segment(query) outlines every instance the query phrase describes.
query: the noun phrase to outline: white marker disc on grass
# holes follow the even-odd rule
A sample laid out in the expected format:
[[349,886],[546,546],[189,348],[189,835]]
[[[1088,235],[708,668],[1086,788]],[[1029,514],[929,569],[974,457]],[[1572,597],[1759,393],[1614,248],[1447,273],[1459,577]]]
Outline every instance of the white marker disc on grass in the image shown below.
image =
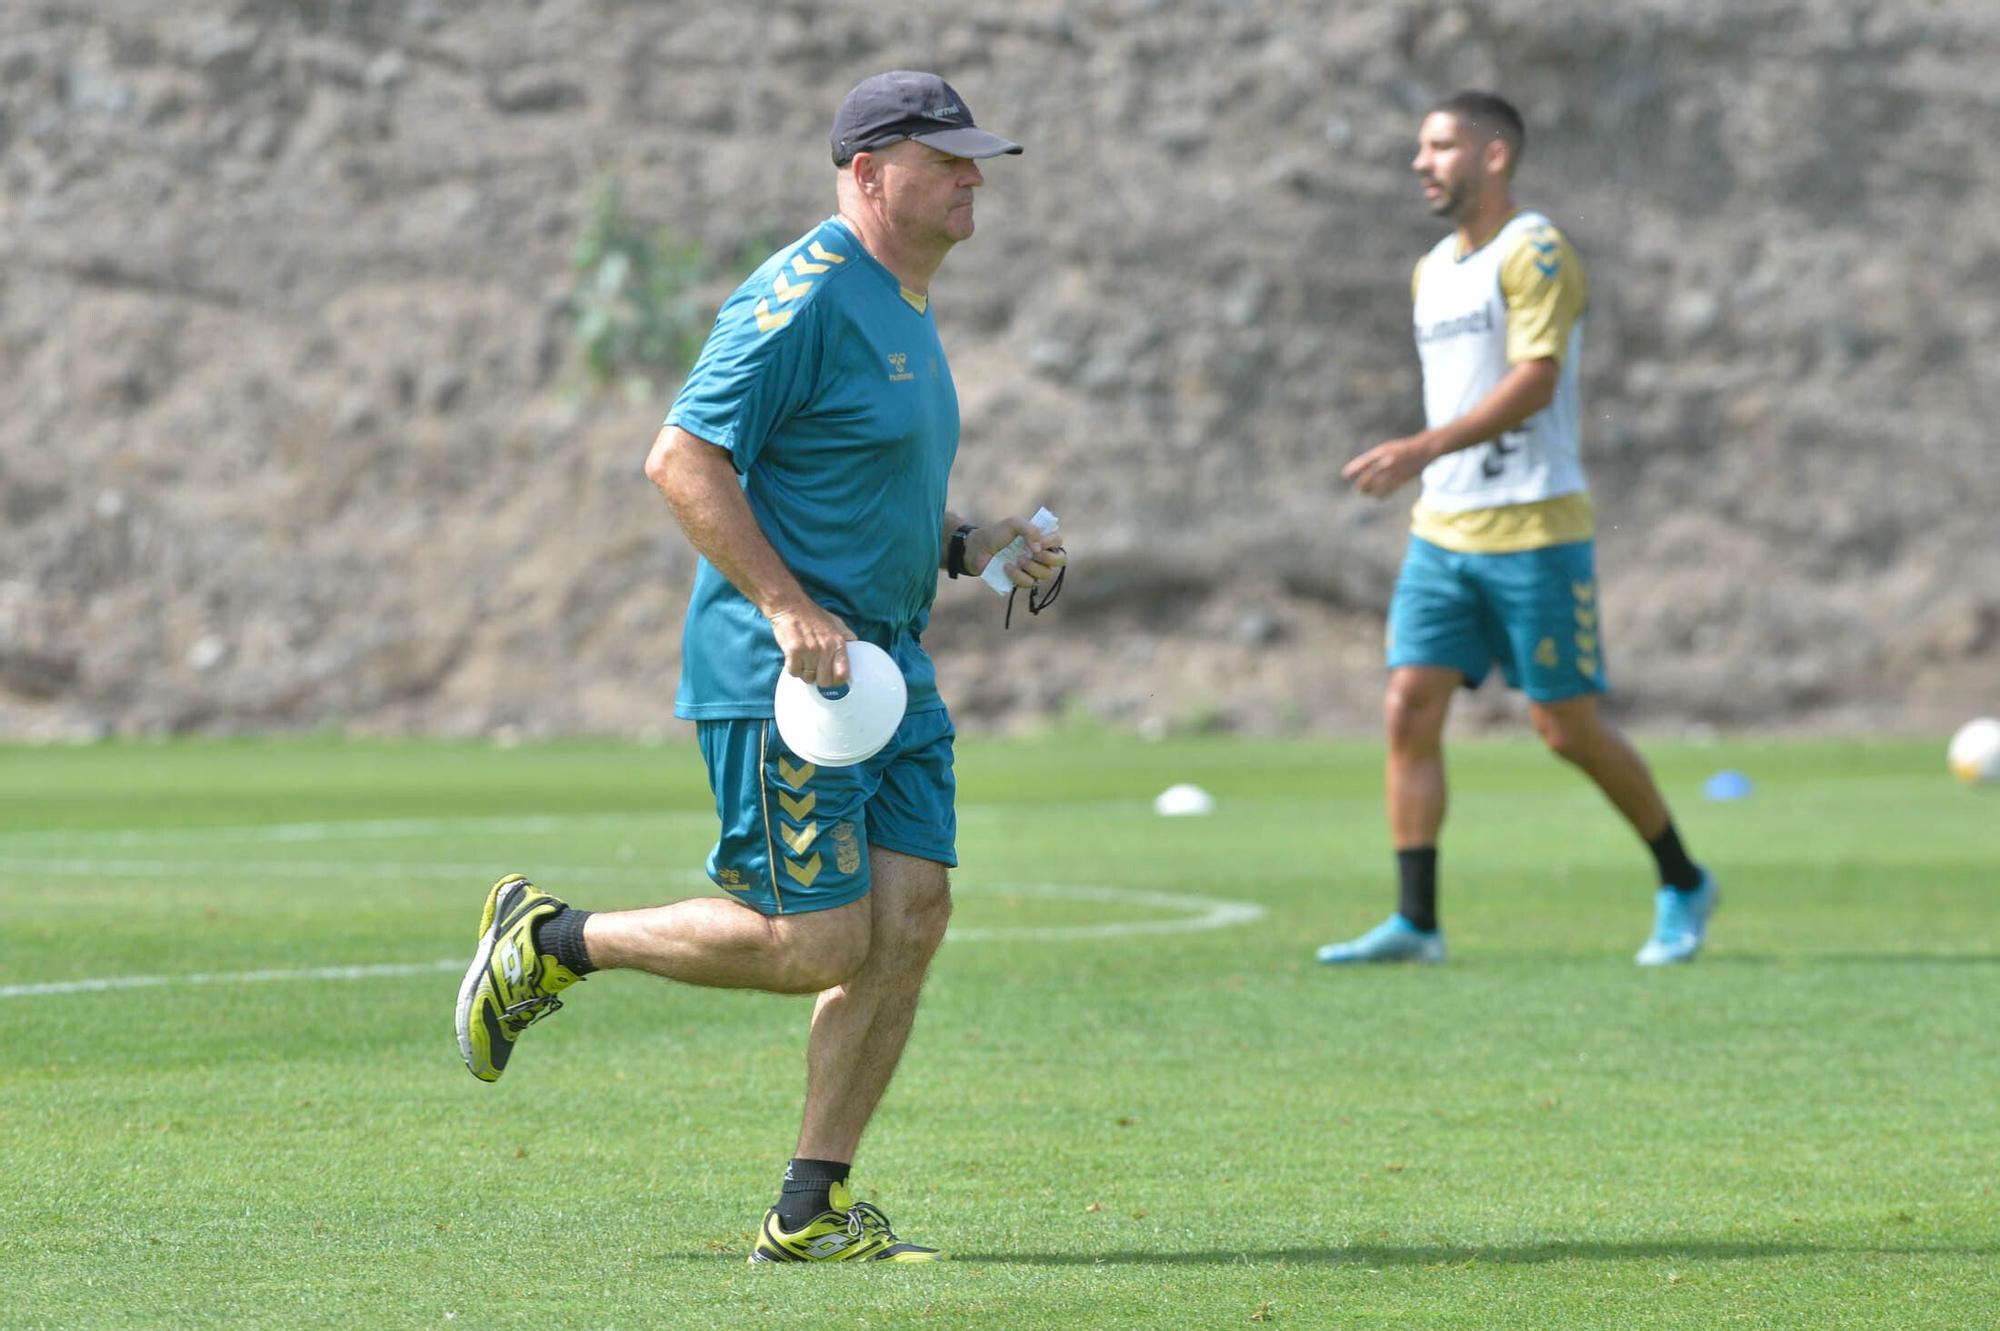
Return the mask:
[[1156,815],[1166,817],[1206,816],[1213,813],[1216,804],[1211,794],[1194,784],[1181,783],[1168,787],[1155,798],[1153,808]]

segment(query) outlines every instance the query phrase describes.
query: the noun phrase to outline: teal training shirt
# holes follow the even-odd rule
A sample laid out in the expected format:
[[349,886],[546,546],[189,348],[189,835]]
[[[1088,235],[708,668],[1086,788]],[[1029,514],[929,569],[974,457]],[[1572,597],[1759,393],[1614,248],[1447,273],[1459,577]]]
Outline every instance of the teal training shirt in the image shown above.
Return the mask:
[[[958,404],[952,379],[926,300],[904,296],[900,281],[866,251],[844,224],[831,218],[763,263],[726,302],[665,423],[729,451],[757,525],[809,595],[865,639],[887,650],[906,676],[910,713],[941,708],[932,664],[920,641],[936,591],[948,480],[959,438]],[[783,659],[767,619],[705,558],[699,560],[686,617],[676,715],[690,719],[769,717]]]

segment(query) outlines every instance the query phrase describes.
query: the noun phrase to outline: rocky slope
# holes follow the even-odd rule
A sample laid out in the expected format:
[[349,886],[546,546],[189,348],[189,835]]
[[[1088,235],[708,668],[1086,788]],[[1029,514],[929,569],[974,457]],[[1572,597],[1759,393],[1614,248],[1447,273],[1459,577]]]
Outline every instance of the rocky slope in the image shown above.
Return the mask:
[[[1417,113],[1457,85],[1500,87],[1532,123],[1521,193],[1563,223],[1593,269],[1585,391],[1618,706],[1639,724],[1924,729],[2000,708],[2000,400],[1994,348],[2000,337],[2000,9],[1982,0],[1506,0],[1470,7],[1410,0],[1305,7],[1271,0],[1133,0],[912,7],[561,0],[201,0],[181,6],[48,0],[0,16],[0,735],[324,728],[445,733],[667,730],[690,555],[638,468],[674,384],[591,397],[570,334],[571,254],[600,181],[710,257],[697,300],[709,310],[754,258],[831,210],[824,128],[842,91],[879,67],[936,67],[1028,155],[990,166],[977,237],[951,257],[934,294],[966,413],[957,505],[979,513],[1047,504],[1066,519],[1077,567],[1057,609],[1003,633],[997,597],[947,584],[930,635],[954,709],[973,728],[1085,717],[1144,728],[1372,729],[1381,625],[1406,510],[1346,495],[1336,472],[1357,449],[1418,423],[1407,273],[1434,233],[1406,172]],[[1465,725],[1513,715],[1492,690],[1462,709]]]

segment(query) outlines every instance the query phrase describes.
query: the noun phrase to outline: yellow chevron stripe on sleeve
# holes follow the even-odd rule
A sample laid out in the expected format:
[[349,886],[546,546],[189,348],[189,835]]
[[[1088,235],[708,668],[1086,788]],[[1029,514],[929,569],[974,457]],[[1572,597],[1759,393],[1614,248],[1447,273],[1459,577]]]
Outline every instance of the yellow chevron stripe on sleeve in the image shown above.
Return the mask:
[[755,314],[760,332],[767,333],[784,327],[793,318],[793,312],[789,311],[773,314],[769,307],[769,301],[760,299],[755,308]]
[[808,253],[815,259],[825,263],[838,265],[846,261],[844,257],[827,250],[816,239],[808,246]]
[[781,270],[777,275],[773,287],[774,292],[781,301],[788,302],[802,297],[812,286],[811,281],[790,282]]
[[792,261],[792,266],[795,271],[802,276],[822,274],[830,271],[829,265],[822,263],[814,263],[809,261],[802,255],[795,255]]

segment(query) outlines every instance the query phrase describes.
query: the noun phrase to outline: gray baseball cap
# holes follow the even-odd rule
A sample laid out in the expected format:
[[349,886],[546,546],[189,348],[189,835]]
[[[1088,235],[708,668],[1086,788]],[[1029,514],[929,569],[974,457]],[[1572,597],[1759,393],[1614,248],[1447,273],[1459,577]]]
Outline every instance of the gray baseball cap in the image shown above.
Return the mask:
[[976,159],[1023,152],[1021,146],[977,127],[965,102],[941,77],[927,73],[899,70],[874,75],[856,86],[843,100],[834,118],[830,139],[834,165],[843,167],[858,152],[880,148],[906,138],[956,156]]

